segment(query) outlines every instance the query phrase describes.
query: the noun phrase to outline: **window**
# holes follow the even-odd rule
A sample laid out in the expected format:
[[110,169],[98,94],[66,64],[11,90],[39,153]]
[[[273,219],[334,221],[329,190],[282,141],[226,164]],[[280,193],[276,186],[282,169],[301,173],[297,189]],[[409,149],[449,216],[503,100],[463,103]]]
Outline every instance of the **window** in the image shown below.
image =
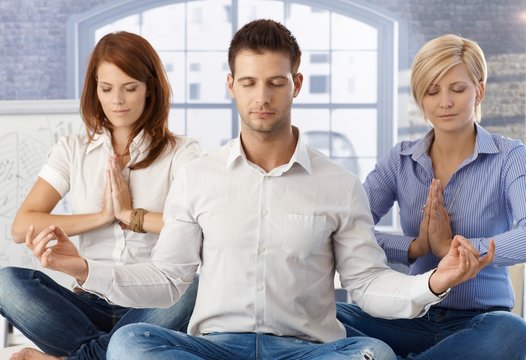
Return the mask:
[[[193,72],[199,72],[201,69],[200,63],[191,63],[189,67],[189,70]],[[168,69],[167,70],[168,72]]]
[[315,53],[310,55],[310,62],[313,63],[329,63],[328,54],[324,53],[320,54],[315,54]]
[[200,84],[196,83],[192,83],[190,84],[189,85],[189,100],[199,100],[200,98]]
[[310,78],[310,83],[309,92],[315,94],[323,94],[328,92],[328,76],[326,75],[311,75]]
[[170,115],[172,129],[198,139],[206,150],[212,150],[239,133],[239,121],[237,111],[226,90],[225,80],[228,72],[227,51],[232,34],[242,25],[256,18],[272,18],[285,24],[295,35],[302,49],[303,55],[300,70],[304,76],[304,86],[293,106],[293,121],[314,145],[327,142],[328,155],[346,164],[362,178],[372,169],[379,156],[387,152],[393,144],[396,120],[394,93],[396,87],[397,51],[397,22],[391,15],[345,0],[321,1],[260,0],[142,1],[132,0],[117,6],[113,5],[79,17],[73,26],[79,29],[75,45],[78,50],[75,63],[76,93],[78,97],[87,56],[98,39],[110,31],[123,30],[135,32],[147,38],[156,49],[165,65],[173,90],[173,110]]

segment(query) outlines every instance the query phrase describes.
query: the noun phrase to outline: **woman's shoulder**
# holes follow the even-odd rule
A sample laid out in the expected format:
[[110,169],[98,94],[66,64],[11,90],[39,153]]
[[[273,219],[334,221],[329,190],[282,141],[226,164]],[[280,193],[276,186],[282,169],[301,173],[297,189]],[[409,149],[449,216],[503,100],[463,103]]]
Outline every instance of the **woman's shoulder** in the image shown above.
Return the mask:
[[170,146],[168,150],[175,154],[186,152],[201,153],[202,149],[199,143],[196,139],[188,137],[184,135],[175,135],[175,146]]
[[494,143],[500,151],[510,151],[518,147],[524,147],[524,146],[523,142],[519,139],[507,137],[501,134],[495,133],[491,133],[491,137]]
[[172,158],[172,162],[179,159],[183,159],[188,161],[202,156],[204,152],[201,147],[197,140],[183,135],[175,135],[175,145],[171,146],[167,146],[165,152],[165,156]]
[[526,164],[526,148],[520,139],[512,138],[506,136],[498,133],[492,133],[478,125],[477,128],[477,149],[479,154],[486,155],[482,158],[494,163],[509,164],[522,164]]
[[502,156],[507,157],[511,154],[522,154],[522,156],[526,156],[526,149],[523,143],[520,139],[512,138],[506,136],[502,134],[496,133],[491,133],[484,129],[481,130],[479,126],[479,134],[481,135],[477,145],[479,148],[479,152],[491,154],[500,154],[499,158]]
[[200,146],[197,140],[184,135],[175,135],[175,139],[176,143],[175,149],[178,150],[187,148],[192,147]]
[[59,137],[57,141],[55,146],[61,147],[72,150],[80,148],[84,148],[88,146],[89,140],[85,134],[70,134],[66,135],[63,135]]

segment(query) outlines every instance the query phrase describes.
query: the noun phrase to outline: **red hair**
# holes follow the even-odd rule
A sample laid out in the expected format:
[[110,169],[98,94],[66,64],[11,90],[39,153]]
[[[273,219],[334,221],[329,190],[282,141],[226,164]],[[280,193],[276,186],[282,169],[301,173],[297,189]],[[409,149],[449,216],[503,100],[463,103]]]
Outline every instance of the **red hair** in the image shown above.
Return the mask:
[[127,146],[143,129],[145,135],[150,141],[147,157],[138,163],[133,165],[131,169],[139,169],[148,167],[157,157],[161,155],[168,146],[175,146],[175,136],[168,130],[168,117],[171,100],[171,89],[162,63],[158,55],[149,42],[141,36],[131,33],[122,31],[105,35],[96,45],[91,55],[86,71],[86,75],[80,102],[80,110],[90,141],[97,134],[101,134],[104,128],[112,132],[112,125],[106,118],[97,95],[97,68],[103,62],[108,62],[114,64],[129,76],[147,85],[147,95],[144,111],[134,125]]

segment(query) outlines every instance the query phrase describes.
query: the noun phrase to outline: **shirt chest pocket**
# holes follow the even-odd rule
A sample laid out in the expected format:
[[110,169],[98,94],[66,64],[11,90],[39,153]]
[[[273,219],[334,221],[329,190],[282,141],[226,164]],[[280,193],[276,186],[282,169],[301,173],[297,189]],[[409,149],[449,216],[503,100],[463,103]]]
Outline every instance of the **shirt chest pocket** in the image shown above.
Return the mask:
[[286,214],[280,239],[280,248],[287,254],[296,258],[303,259],[315,254],[319,251],[327,237],[327,230],[326,217],[322,215],[312,215],[290,214]]

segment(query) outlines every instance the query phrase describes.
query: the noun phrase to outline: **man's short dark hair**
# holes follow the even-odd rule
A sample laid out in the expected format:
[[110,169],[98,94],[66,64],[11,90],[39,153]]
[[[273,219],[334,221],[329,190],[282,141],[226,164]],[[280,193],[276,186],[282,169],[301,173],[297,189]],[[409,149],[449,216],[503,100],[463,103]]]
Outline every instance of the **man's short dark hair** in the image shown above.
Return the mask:
[[235,59],[238,53],[243,50],[249,50],[258,53],[266,51],[281,52],[288,54],[290,59],[292,72],[294,74],[297,72],[300,64],[301,51],[295,37],[285,26],[273,20],[265,19],[260,19],[248,23],[238,30],[231,41],[228,53],[228,61],[231,72],[234,76],[235,66]]

